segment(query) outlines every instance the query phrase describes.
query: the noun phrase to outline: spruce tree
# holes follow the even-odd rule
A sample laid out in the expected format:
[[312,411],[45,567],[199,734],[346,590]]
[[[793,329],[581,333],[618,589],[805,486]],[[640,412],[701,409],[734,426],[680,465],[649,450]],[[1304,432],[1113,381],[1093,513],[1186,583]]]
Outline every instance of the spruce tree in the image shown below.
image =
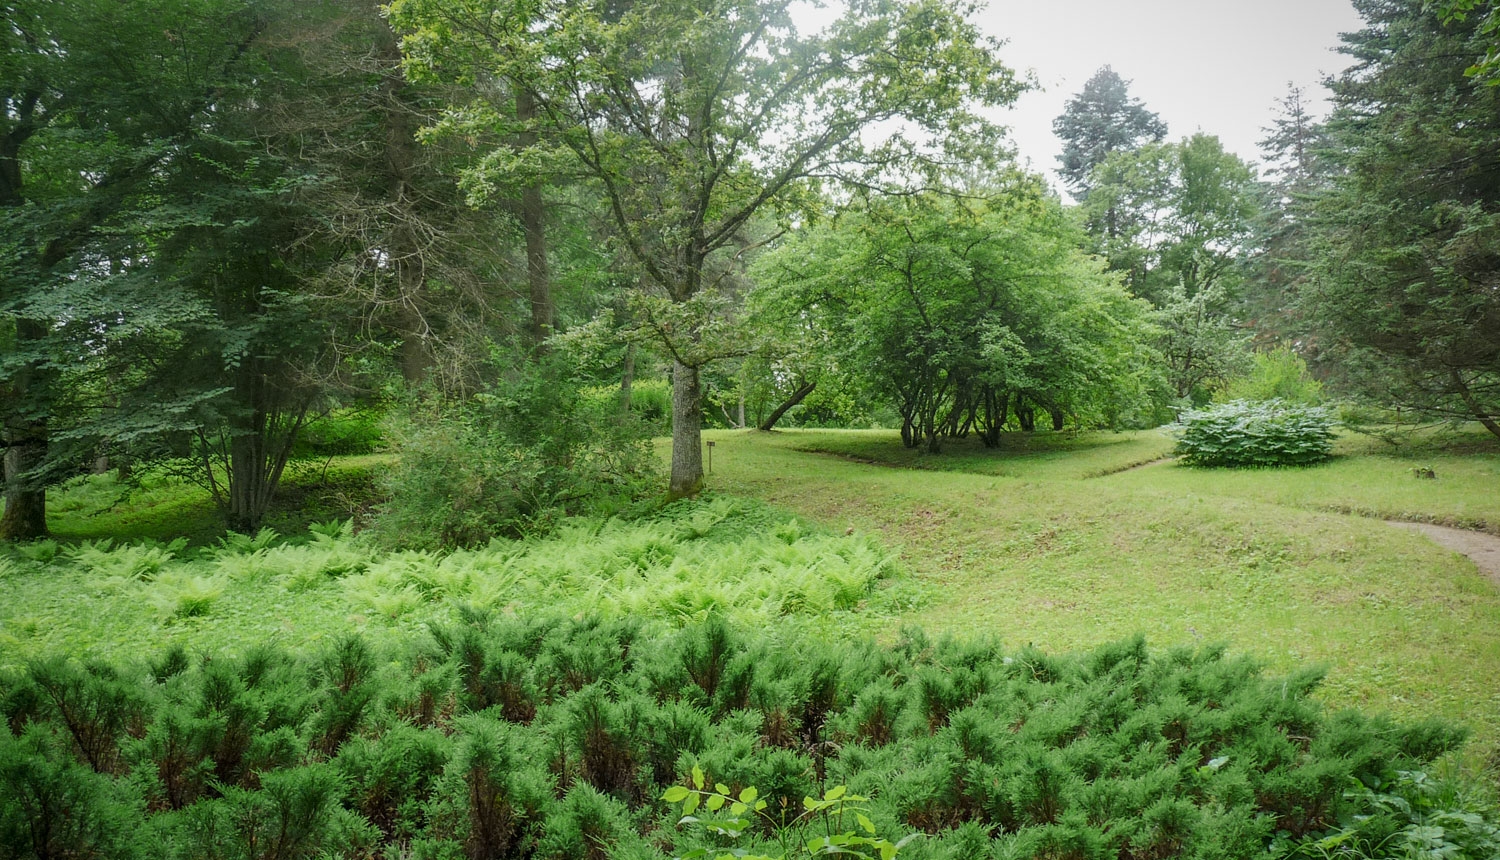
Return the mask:
[[1144,143],[1161,141],[1167,133],[1167,126],[1157,115],[1128,93],[1129,84],[1107,65],[1097,71],[1085,84],[1081,92],[1066,103],[1064,111],[1054,122],[1054,131],[1064,144],[1059,172],[1075,197],[1082,201],[1092,188],[1091,173],[1113,152],[1135,149]]

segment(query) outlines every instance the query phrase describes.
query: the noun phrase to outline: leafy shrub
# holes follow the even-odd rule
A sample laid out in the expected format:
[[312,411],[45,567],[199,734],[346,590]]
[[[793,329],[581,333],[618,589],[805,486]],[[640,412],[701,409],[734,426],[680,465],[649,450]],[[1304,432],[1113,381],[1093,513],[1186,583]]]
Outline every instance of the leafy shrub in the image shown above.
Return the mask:
[[1435,778],[1422,771],[1398,771],[1391,777],[1370,787],[1361,783],[1345,794],[1357,812],[1346,817],[1340,826],[1322,838],[1299,845],[1293,856],[1312,858],[1340,857],[1459,858],[1500,857],[1500,827],[1496,823],[1493,799],[1477,796],[1472,787],[1453,779]]
[[[990,642],[932,641],[912,630],[891,648],[786,635],[771,638],[719,620],[678,630],[596,617],[562,621],[475,610],[396,651],[344,637],[308,658],[262,648],[242,657],[166,655],[144,668],[38,663],[0,678],[0,857],[367,858],[567,857],[777,856],[791,844],[872,851],[902,844],[901,857],[1234,858],[1433,856],[1453,860],[1493,860],[1497,833],[1494,806],[1418,775],[1461,742],[1464,733],[1440,723],[1405,725],[1353,713],[1327,714],[1312,697],[1318,672],[1268,678],[1255,663],[1212,648],[1152,653],[1139,638],[1073,657],[1004,650]],[[664,814],[663,799],[701,805],[680,827]],[[526,720],[512,719],[511,694],[526,699]]]
[[657,491],[655,459],[645,438],[635,426],[600,414],[568,379],[543,367],[458,406],[417,405],[389,425],[398,460],[384,478],[386,501],[374,523],[385,544],[426,548],[476,546],[494,538],[546,533],[565,515],[607,515],[618,512]]
[[1184,412],[1176,429],[1178,440],[1176,451],[1188,465],[1210,467],[1246,467],[1301,466],[1323,461],[1330,455],[1334,438],[1333,420],[1325,410],[1275,401],[1256,403],[1237,401],[1203,410]]

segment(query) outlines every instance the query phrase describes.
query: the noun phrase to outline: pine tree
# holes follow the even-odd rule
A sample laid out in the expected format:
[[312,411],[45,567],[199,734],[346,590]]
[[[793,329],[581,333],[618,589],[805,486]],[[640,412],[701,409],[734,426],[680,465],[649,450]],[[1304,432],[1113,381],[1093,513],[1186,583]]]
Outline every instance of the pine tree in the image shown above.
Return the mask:
[[1134,149],[1145,143],[1163,140],[1168,128],[1157,115],[1128,93],[1129,84],[1106,64],[1088,80],[1080,93],[1066,103],[1064,111],[1054,122],[1054,131],[1064,144],[1059,172],[1076,198],[1083,200],[1092,188],[1091,174],[1111,153]]

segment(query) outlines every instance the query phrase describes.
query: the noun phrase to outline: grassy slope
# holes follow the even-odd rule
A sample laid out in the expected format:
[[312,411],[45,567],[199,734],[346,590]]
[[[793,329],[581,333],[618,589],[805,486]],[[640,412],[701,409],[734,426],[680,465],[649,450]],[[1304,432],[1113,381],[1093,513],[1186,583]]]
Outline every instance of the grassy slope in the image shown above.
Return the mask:
[[[998,634],[1009,644],[1071,650],[1142,631],[1157,645],[1219,640],[1283,669],[1310,659],[1330,666],[1325,696],[1333,704],[1460,719],[1474,727],[1485,750],[1500,744],[1500,591],[1466,560],[1420,537],[1369,519],[1313,509],[1343,506],[1438,519],[1468,518],[1500,523],[1500,494],[1494,493],[1500,448],[1449,455],[1424,451],[1440,476],[1437,482],[1415,480],[1406,458],[1359,456],[1316,469],[1245,474],[1194,470],[1167,464],[1090,478],[1164,454],[1170,443],[1157,433],[1044,438],[995,454],[963,449],[934,459],[904,451],[892,433],[809,432],[709,434],[717,442],[711,487],[753,495],[841,527],[875,531],[902,548],[907,563],[924,585],[925,602],[909,619],[935,631]],[[848,458],[972,471],[968,473],[880,467]],[[846,457],[813,456],[796,449],[835,451]]]

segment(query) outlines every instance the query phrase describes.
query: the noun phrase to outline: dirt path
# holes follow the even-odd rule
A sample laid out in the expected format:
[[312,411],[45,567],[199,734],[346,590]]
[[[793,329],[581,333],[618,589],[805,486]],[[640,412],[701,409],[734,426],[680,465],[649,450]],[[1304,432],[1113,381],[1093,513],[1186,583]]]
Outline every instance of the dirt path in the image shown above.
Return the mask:
[[1479,569],[1500,585],[1500,538],[1485,533],[1423,523],[1387,521],[1392,526],[1422,533],[1440,545],[1469,557]]

